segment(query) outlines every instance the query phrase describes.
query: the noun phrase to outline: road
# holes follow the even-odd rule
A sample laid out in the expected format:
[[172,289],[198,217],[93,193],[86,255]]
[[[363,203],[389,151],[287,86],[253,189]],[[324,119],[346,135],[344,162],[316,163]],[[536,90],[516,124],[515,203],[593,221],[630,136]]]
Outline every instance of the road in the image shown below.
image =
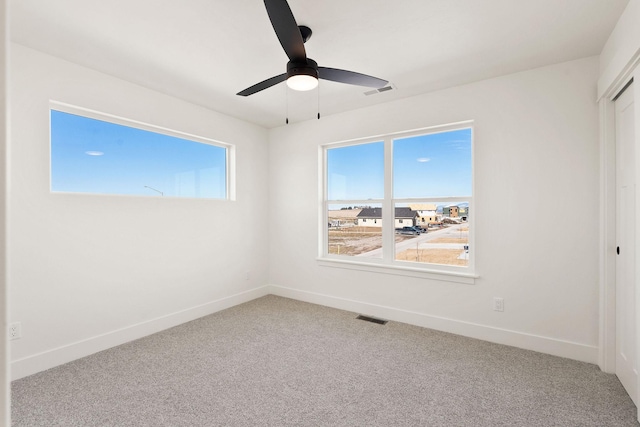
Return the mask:
[[[468,237],[468,231],[462,231],[461,228],[468,228],[468,223],[463,223],[440,229],[430,229],[428,233],[424,233],[413,238],[396,243],[396,254],[408,249],[458,249],[463,252],[465,243],[431,243],[431,241],[441,238],[455,238]],[[375,257],[380,258],[382,253],[382,248],[356,255],[360,257]]]

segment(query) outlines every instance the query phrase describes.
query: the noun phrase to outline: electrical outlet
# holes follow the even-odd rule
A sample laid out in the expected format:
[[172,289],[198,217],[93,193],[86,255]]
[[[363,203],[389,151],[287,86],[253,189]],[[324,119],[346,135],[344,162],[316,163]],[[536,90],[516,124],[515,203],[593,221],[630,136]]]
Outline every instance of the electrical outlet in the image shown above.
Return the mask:
[[8,330],[9,339],[12,340],[18,339],[22,337],[21,327],[21,323],[19,322],[15,322],[10,324],[9,325],[9,332]]
[[504,310],[504,300],[503,298],[495,297],[493,299],[493,310],[496,311],[503,312]]

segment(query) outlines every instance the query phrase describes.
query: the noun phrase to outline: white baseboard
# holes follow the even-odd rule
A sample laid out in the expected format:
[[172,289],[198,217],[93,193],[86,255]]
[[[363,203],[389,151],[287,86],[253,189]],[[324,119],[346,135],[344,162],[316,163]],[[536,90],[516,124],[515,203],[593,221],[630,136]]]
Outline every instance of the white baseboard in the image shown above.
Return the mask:
[[504,329],[409,311],[321,294],[273,285],[269,285],[268,289],[270,294],[330,307],[382,318],[482,340],[516,347],[589,363],[597,363],[598,357],[598,347]]
[[20,359],[11,362],[11,379],[16,380],[131,341],[261,297],[269,294],[387,319],[492,342],[521,348],[590,363],[597,363],[598,355],[597,347],[483,325],[451,319],[348,299],[273,285],[267,285],[137,324]]
[[19,379],[95,353],[119,345],[132,341],[222,310],[268,295],[269,291],[268,285],[243,292],[173,313],[154,319],[103,334],[20,359],[11,362],[11,380]]

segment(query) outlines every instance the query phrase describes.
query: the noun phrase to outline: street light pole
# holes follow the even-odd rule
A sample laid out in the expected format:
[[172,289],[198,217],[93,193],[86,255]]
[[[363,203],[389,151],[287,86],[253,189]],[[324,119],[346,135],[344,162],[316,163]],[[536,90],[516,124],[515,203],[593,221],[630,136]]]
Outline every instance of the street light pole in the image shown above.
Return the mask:
[[145,185],[144,187],[152,190],[157,192],[158,193],[162,196],[165,194],[161,191],[149,186]]

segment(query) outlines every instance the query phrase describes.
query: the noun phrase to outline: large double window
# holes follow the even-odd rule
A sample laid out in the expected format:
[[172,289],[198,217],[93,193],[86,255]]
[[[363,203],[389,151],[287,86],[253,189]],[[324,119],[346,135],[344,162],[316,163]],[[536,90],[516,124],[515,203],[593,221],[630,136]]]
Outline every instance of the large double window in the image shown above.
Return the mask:
[[233,146],[203,138],[56,103],[50,109],[51,169],[51,192],[107,194],[145,196],[221,199],[233,199],[233,188],[231,180]]
[[322,240],[321,258],[349,262],[355,264],[367,264],[461,274],[466,275],[473,274],[473,225],[474,221],[473,198],[472,122],[466,122],[453,125],[383,136],[375,139],[354,141],[331,144],[322,147],[324,196],[322,211]]

